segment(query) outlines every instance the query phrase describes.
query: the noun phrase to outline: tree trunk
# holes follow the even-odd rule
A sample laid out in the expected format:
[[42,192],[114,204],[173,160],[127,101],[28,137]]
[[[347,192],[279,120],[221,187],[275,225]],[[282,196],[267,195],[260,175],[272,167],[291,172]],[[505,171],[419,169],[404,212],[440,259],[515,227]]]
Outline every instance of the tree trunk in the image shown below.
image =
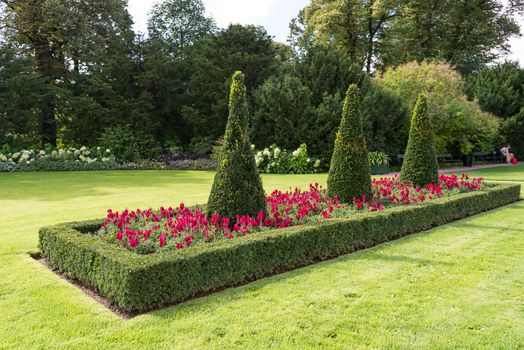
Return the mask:
[[355,15],[354,7],[354,3],[349,3],[347,11],[347,31],[349,48],[348,53],[352,61],[353,62],[357,62],[358,42],[358,37]]
[[367,49],[366,66],[366,71],[368,75],[371,74],[371,69],[373,52],[374,44],[373,39],[374,41],[375,32],[373,26],[373,10],[371,6],[370,5],[368,12],[368,45]]

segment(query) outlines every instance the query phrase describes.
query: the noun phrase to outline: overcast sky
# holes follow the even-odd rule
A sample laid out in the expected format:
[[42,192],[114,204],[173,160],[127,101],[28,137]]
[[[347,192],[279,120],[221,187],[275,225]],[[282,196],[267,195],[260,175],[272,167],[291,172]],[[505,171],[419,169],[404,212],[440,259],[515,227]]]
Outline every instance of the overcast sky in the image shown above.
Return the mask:
[[[231,23],[250,24],[255,24],[264,26],[270,35],[274,36],[277,41],[285,42],[289,33],[289,21],[296,16],[300,10],[308,4],[311,0],[203,0],[209,16],[212,16],[220,27],[225,27]],[[139,31],[143,33],[147,32],[147,14],[155,0],[129,0],[129,9],[135,23],[135,31]],[[508,56],[509,59],[518,60],[524,67],[524,38],[515,38],[511,40],[512,54]],[[524,28],[524,20],[521,20],[522,26]]]

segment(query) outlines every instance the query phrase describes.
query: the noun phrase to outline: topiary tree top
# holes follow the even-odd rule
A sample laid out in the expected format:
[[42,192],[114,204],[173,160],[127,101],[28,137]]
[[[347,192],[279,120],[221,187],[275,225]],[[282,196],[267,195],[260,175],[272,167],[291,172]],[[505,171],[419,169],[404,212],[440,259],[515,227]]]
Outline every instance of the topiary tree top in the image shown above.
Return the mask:
[[438,169],[436,156],[435,143],[433,139],[433,132],[431,120],[428,111],[428,96],[423,94],[418,97],[413,114],[410,130],[408,144],[405,154],[401,172],[401,180],[411,182],[417,185],[422,186],[432,183],[437,183],[438,179]]
[[224,145],[208,203],[208,216],[216,212],[222,216],[235,220],[236,215],[244,215],[255,216],[261,211],[266,212],[265,196],[261,179],[257,171],[254,156],[249,139],[248,128],[248,115],[247,94],[244,82],[244,74],[238,71],[233,74],[229,103],[229,115],[224,138]]
[[355,198],[359,198],[363,195],[368,196],[371,192],[371,177],[368,156],[368,150],[366,140],[363,133],[363,129],[360,111],[360,96],[358,87],[353,84],[348,89],[345,99],[343,109],[343,114],[339,130],[336,137],[335,146],[328,178],[328,190],[329,196],[337,196],[343,202],[350,202]]
[[224,138],[224,151],[236,149],[238,145],[249,144],[248,125],[248,116],[249,114],[247,100],[247,92],[244,83],[245,78],[243,72],[238,71],[233,74],[230,90],[229,103],[229,115]]
[[360,108],[360,94],[358,86],[352,83],[349,87],[345,97],[343,109],[343,114],[339,130],[340,137],[360,147],[367,147],[365,138],[363,134],[363,129]]

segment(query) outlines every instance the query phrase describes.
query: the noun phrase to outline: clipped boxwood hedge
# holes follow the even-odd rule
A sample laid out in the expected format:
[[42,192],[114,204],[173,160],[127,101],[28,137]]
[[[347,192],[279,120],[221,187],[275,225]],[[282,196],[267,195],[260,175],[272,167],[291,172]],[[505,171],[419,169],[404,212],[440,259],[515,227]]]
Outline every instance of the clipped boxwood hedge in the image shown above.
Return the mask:
[[139,255],[98,239],[92,234],[102,225],[103,220],[63,224],[40,229],[40,249],[50,265],[99,292],[120,309],[129,312],[140,312],[183,301],[200,294],[245,283],[272,274],[295,268],[372,246],[507,204],[519,200],[520,185],[504,184],[487,188],[481,191],[462,194],[419,205],[392,208],[381,212],[357,214],[346,218],[335,218],[319,223],[259,233],[233,240],[223,240],[196,246],[186,250],[169,252],[152,255]]

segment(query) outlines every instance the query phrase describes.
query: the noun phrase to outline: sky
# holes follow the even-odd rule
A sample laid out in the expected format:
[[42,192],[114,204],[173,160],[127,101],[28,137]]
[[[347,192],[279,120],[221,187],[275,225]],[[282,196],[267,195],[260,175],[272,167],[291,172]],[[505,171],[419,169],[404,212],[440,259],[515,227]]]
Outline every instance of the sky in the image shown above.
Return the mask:
[[[264,26],[270,35],[274,36],[277,41],[285,42],[289,33],[289,23],[292,18],[296,17],[300,9],[304,8],[311,0],[203,0],[206,7],[208,16],[212,16],[220,27],[227,27],[230,23],[253,24]],[[135,31],[145,33],[147,30],[147,15],[155,0],[129,0],[129,10],[135,23]],[[506,59],[517,60],[524,66],[524,37],[519,38],[512,38],[510,42],[511,46],[511,53]],[[521,27],[524,32],[524,18],[520,18]]]

